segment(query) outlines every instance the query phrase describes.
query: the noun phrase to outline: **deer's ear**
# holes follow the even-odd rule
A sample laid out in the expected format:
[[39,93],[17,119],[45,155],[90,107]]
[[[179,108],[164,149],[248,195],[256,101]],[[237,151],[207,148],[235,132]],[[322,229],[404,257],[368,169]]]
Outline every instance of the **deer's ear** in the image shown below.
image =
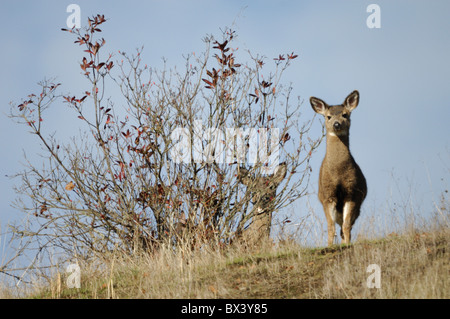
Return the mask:
[[349,94],[345,100],[344,105],[350,112],[358,106],[359,100],[359,92],[356,90]]
[[272,182],[277,185],[281,183],[285,177],[287,172],[287,167],[285,162],[283,162],[276,168],[274,174],[272,178]]
[[314,97],[310,97],[310,103],[314,111],[320,114],[324,115],[327,108],[327,104],[323,101],[321,99]]

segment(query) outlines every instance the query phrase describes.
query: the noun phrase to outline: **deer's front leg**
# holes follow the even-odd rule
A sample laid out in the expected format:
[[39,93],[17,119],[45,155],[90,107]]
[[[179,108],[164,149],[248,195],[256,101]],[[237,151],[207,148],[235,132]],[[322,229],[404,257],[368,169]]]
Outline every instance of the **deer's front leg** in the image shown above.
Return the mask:
[[333,244],[335,236],[335,231],[336,213],[337,215],[336,206],[336,202],[330,201],[324,205],[324,210],[326,215],[328,232],[328,246],[334,245]]
[[345,202],[343,209],[343,222],[342,227],[344,243],[346,244],[350,244],[351,238],[352,221],[356,205],[356,203],[354,202],[348,201],[350,202]]

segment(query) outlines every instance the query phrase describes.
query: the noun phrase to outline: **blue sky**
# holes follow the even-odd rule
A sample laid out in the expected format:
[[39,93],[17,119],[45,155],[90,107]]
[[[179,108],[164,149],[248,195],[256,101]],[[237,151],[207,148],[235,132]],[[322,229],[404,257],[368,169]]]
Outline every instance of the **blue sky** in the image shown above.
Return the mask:
[[[408,196],[423,209],[423,215],[431,212],[441,193],[447,189],[450,170],[450,151],[448,121],[450,117],[450,4],[449,0],[417,1],[368,1],[356,0],[334,1],[132,1],[0,1],[1,50],[0,95],[1,164],[0,173],[0,226],[3,231],[7,223],[24,216],[9,206],[15,195],[11,188],[16,183],[5,176],[22,170],[23,150],[32,158],[39,149],[35,139],[7,117],[10,101],[21,102],[22,98],[38,89],[36,83],[45,78],[57,77],[57,82],[63,82],[62,92],[78,94],[85,83],[79,69],[81,52],[68,34],[60,31],[66,24],[68,4],[74,3],[80,5],[82,26],[91,15],[104,14],[109,20],[102,29],[107,42],[106,50],[131,52],[144,45],[143,59],[148,65],[158,68],[162,65],[161,58],[166,56],[169,65],[183,66],[183,54],[204,50],[202,39],[207,34],[219,35],[224,26],[232,26],[239,33],[235,43],[244,53],[247,49],[270,58],[293,51],[299,55],[285,75],[284,83],[292,83],[294,96],[303,98],[302,115],[306,120],[315,114],[309,104],[309,96],[316,96],[331,104],[341,103],[350,92],[356,89],[361,93],[360,104],[352,115],[351,150],[367,178],[369,191],[360,219],[364,219],[364,213],[385,210],[388,202],[402,201]],[[71,117],[64,110],[54,107],[48,119],[58,134],[69,135]],[[373,2],[381,7],[381,29],[369,29],[366,24],[367,6]],[[311,191],[317,189],[318,170],[326,148],[324,143],[314,157]],[[308,200],[322,219],[323,212],[314,194]],[[295,215],[302,216],[308,212],[301,202],[294,207]],[[312,136],[320,135],[320,127],[314,126]]]

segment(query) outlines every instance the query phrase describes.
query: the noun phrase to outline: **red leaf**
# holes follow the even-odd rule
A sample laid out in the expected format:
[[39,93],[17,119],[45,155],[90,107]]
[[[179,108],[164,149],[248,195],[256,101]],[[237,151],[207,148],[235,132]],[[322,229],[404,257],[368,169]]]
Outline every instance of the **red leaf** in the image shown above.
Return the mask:
[[291,55],[288,55],[288,59],[294,59],[298,57],[298,55],[294,55],[294,52],[292,52]]
[[106,64],[103,62],[99,64],[96,66],[97,71]]
[[66,190],[71,191],[75,188],[75,185],[72,181],[68,183],[65,187]]
[[208,80],[204,79],[201,79],[210,86],[214,86],[213,83]]
[[95,55],[97,54],[100,47],[100,45],[101,44],[97,43],[92,47],[92,54]]
[[127,138],[129,138],[131,136],[131,132],[129,130],[128,128],[126,133],[122,132],[122,135]]

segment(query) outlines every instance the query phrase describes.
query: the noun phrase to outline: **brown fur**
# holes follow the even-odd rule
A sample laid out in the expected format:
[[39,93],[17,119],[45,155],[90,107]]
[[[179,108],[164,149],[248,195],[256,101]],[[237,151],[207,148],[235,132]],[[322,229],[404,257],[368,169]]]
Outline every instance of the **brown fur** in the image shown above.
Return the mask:
[[287,169],[286,163],[281,163],[276,169],[273,175],[258,177],[252,177],[247,169],[241,167],[239,170],[238,177],[239,182],[247,186],[247,187],[253,194],[252,203],[253,201],[253,208],[251,212],[252,221],[245,233],[246,233],[246,238],[253,241],[257,241],[265,238],[269,238],[270,234],[272,215],[274,208],[273,202],[275,201],[277,188],[284,178],[285,178]]
[[[314,111],[325,116],[325,123],[327,134],[327,143],[326,154],[321,166],[319,178],[319,189],[318,196],[323,206],[327,220],[328,228],[328,245],[332,245],[335,234],[335,222],[341,226],[341,236],[345,243],[349,245],[351,238],[351,229],[360,212],[360,208],[367,194],[367,187],[365,177],[350,152],[349,145],[350,113],[357,107],[359,100],[359,95],[358,91],[354,91],[347,97],[342,105],[334,105],[330,106],[320,99],[313,97],[310,98],[310,102]],[[346,205],[348,213],[344,214]]]

